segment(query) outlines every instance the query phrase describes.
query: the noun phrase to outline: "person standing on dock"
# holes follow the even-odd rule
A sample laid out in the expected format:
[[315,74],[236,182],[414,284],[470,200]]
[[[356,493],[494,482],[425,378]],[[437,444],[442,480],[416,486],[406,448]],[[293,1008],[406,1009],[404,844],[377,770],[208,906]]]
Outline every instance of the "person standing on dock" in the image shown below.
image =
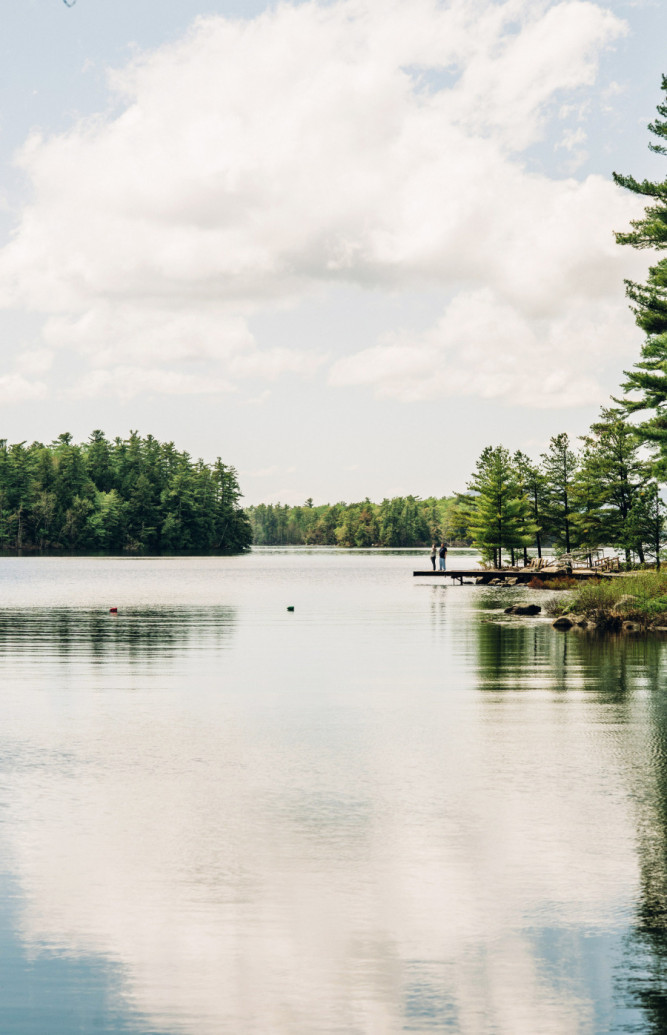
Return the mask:
[[438,549],[436,544],[434,543],[432,547],[430,556],[433,570],[436,571],[436,559],[438,555]]
[[440,564],[440,571],[446,571],[446,564],[447,546],[445,542],[442,542],[439,552]]

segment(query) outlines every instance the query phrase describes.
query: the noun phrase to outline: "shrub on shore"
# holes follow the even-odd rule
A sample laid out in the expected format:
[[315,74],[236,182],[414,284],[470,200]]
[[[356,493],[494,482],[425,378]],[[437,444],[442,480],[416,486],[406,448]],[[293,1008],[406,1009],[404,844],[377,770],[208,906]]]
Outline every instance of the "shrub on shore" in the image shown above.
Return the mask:
[[576,588],[579,584],[577,580],[568,576],[562,576],[544,580],[535,575],[527,584],[529,588],[536,589],[557,591],[568,590]]
[[618,622],[619,619],[633,621],[644,625],[667,624],[667,572],[645,570],[624,577],[592,581],[580,585],[566,601],[552,600],[548,608],[550,614],[558,615],[569,612],[581,615],[601,626],[607,626],[611,620]]

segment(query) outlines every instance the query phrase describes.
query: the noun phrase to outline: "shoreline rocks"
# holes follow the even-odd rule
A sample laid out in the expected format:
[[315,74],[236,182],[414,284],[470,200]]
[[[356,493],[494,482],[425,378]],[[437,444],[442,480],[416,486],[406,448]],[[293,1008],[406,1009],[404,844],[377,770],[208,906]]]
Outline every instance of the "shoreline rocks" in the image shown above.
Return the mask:
[[554,628],[558,629],[567,630],[573,627],[588,627],[589,623],[587,619],[580,615],[570,613],[557,617],[552,624]]
[[572,613],[559,616],[552,623],[553,628],[563,631],[568,631],[572,629],[613,633],[640,634],[648,632],[667,632],[667,627],[655,626],[636,621],[625,619],[620,615],[614,612],[610,612],[604,616],[600,622]]

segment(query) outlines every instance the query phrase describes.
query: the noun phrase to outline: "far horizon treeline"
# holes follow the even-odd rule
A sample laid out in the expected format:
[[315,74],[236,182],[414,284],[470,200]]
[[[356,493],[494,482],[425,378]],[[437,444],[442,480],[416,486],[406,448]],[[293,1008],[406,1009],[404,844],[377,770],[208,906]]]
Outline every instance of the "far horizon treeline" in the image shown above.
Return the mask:
[[331,545],[345,547],[403,547],[422,546],[446,538],[461,545],[469,545],[468,519],[455,497],[421,499],[414,496],[387,498],[380,503],[374,503],[367,498],[360,502],[316,505],[309,498],[301,507],[279,504],[263,504],[247,507],[246,512],[252,528],[254,545]]
[[133,430],[127,439],[107,439],[101,430],[94,430],[85,444],[75,444],[70,433],[64,433],[47,446],[39,442],[10,444],[0,439],[0,549],[16,551],[147,552],[213,551],[236,552],[248,548],[252,538],[248,520],[239,505],[240,493],[236,470],[218,458],[210,465],[148,435],[144,439]]

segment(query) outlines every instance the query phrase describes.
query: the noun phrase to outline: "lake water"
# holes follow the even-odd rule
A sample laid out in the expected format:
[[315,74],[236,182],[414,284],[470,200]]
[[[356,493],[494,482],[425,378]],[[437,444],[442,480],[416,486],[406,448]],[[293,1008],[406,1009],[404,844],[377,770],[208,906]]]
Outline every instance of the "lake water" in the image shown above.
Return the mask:
[[667,643],[647,638],[604,639],[555,632],[547,621],[507,619],[499,609],[536,591],[453,586],[412,578],[412,569],[430,564],[425,553],[268,549],[232,559],[0,559],[0,1031],[12,1035],[384,1035],[447,1032],[478,1035],[572,1035],[667,1031]]

